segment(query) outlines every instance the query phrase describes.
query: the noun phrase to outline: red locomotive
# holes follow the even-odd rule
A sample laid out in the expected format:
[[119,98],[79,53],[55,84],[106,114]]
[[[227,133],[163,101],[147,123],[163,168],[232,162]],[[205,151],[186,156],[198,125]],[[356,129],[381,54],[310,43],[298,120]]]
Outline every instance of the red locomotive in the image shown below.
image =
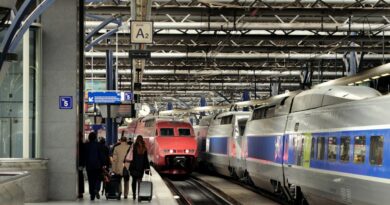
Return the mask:
[[191,124],[187,122],[182,121],[171,118],[161,118],[154,116],[136,119],[129,126],[129,132],[130,136],[135,137],[141,135],[145,140],[149,153],[149,159],[157,170],[161,173],[170,174],[188,174],[192,172],[196,162],[198,153],[197,148],[197,143],[195,139],[195,134]]

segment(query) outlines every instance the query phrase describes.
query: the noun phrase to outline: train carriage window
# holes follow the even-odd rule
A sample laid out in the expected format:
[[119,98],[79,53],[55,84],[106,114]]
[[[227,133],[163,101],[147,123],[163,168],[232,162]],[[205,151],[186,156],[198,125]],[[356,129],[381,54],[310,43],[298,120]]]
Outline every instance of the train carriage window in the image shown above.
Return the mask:
[[328,160],[333,161],[337,160],[336,159],[337,147],[337,141],[336,137],[329,137],[328,140]]
[[266,110],[265,117],[268,118],[274,117],[275,113],[275,106],[271,106],[270,108],[269,106]]
[[340,153],[340,161],[345,162],[349,162],[349,157],[350,159],[349,155],[350,145],[350,137],[346,136],[342,137],[341,136]]
[[317,159],[320,160],[324,160],[325,152],[325,137],[318,137],[317,142]]
[[254,120],[263,119],[265,116],[265,111],[267,111],[263,108],[259,108],[261,109],[256,109],[253,111],[252,120]]
[[313,136],[311,143],[311,159],[315,159],[315,139]]
[[191,136],[191,134],[190,129],[186,128],[180,128],[178,129],[179,133],[179,136]]
[[354,150],[354,163],[363,163],[365,162],[366,148],[366,137],[364,136],[357,136],[355,137]]
[[370,141],[370,164],[373,165],[382,165],[383,159],[383,151],[384,137],[382,136],[371,136]]
[[160,131],[160,136],[174,136],[174,129],[172,128],[161,128]]
[[221,118],[221,125],[230,124],[232,123],[233,115],[228,115],[230,116],[225,116]]
[[155,120],[153,119],[151,120],[149,120],[145,121],[145,127],[153,127],[153,126],[155,122]]

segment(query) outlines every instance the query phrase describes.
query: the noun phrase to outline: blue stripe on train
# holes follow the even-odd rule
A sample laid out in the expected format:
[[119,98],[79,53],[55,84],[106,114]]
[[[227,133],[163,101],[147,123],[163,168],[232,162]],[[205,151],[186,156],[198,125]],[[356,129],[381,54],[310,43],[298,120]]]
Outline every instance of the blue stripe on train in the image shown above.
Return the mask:
[[248,150],[248,157],[258,159],[270,161],[278,163],[282,163],[282,137],[280,136],[276,137],[270,136],[254,137],[252,136],[247,138]]
[[[326,170],[342,172],[356,174],[370,176],[384,178],[390,178],[390,159],[388,154],[390,151],[390,129],[382,129],[378,130],[347,131],[327,133],[313,133],[312,135],[315,139],[316,146],[318,137],[325,137],[325,160],[321,160],[313,159],[310,160],[310,168],[316,168]],[[383,136],[384,138],[383,150],[382,165],[372,165],[370,162],[370,153],[371,137],[374,136]],[[366,136],[365,162],[360,164],[354,163],[354,144],[356,136]],[[349,162],[340,162],[340,151],[341,137],[345,136],[350,137],[349,158]],[[336,161],[331,161],[327,160],[328,156],[328,137],[336,137],[338,146],[337,149]],[[317,156],[317,149],[314,155]]]
[[228,143],[228,137],[212,137],[208,138],[210,139],[209,151],[210,153],[223,154],[227,155],[228,153],[227,149]]

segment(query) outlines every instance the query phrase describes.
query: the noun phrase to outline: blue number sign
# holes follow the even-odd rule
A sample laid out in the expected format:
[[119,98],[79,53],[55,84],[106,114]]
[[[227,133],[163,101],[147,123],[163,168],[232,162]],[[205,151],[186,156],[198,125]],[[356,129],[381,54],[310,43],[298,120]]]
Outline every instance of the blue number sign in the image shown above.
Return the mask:
[[59,109],[72,109],[73,107],[73,97],[71,96],[60,96],[59,99]]

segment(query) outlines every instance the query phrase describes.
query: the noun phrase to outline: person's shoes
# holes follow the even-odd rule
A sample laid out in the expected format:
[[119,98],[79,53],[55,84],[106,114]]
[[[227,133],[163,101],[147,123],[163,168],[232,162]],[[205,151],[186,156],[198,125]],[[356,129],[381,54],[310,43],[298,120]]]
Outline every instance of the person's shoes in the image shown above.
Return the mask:
[[137,199],[136,198],[136,195],[134,193],[133,195],[133,200]]
[[91,201],[94,201],[95,197],[96,196],[91,195],[90,198]]
[[101,194],[97,193],[96,198],[99,199],[100,199],[100,195]]
[[83,199],[83,194],[79,194],[78,197],[79,199]]
[[124,195],[124,199],[127,199],[129,197],[125,196]]

